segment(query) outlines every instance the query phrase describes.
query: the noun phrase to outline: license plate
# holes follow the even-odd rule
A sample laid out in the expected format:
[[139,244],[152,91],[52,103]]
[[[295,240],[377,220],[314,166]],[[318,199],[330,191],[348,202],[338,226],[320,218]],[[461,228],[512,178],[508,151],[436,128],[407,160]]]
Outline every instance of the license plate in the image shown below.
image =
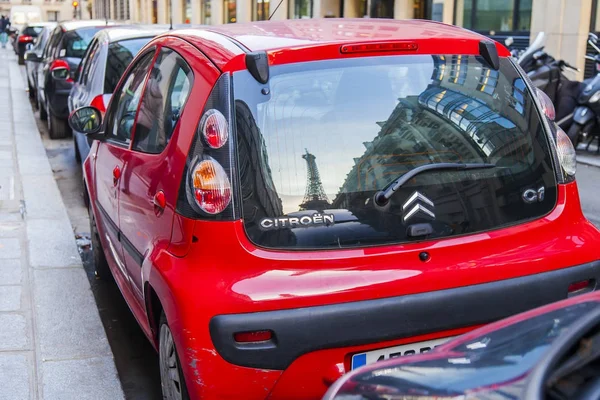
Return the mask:
[[398,357],[425,353],[453,338],[451,337],[438,339],[420,342],[380,349],[363,353],[359,353],[352,356],[352,362],[351,367],[353,370],[362,366],[376,362]]

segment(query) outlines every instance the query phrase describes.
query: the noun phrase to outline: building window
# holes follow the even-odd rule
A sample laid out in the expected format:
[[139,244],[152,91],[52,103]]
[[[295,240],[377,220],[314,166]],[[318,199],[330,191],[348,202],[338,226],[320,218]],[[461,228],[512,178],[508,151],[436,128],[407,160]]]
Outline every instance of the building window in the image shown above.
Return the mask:
[[207,25],[211,24],[211,1],[209,0],[205,0],[203,4],[202,14],[203,22],[203,23]]
[[387,18],[394,19],[394,0],[371,0],[370,3],[369,16],[373,18]]
[[236,15],[237,7],[236,0],[224,0],[223,12],[224,14],[224,23],[235,23],[237,20]]
[[152,0],[152,22],[153,24],[157,24],[158,18],[158,7],[157,0]]
[[183,0],[182,8],[183,12],[182,19],[184,24],[189,24],[191,23],[192,15],[192,9],[191,0]]
[[270,1],[268,0],[254,0],[254,11],[254,20],[258,21],[267,20],[269,20],[268,19],[270,15]]
[[293,18],[299,19],[300,18],[313,18],[313,0],[294,0]]
[[463,27],[477,31],[492,32],[526,32],[530,30],[532,5],[532,0],[513,0],[501,1],[479,0],[464,0],[463,13]]
[[52,21],[54,22],[59,21],[59,11],[47,11],[47,19],[48,21]]

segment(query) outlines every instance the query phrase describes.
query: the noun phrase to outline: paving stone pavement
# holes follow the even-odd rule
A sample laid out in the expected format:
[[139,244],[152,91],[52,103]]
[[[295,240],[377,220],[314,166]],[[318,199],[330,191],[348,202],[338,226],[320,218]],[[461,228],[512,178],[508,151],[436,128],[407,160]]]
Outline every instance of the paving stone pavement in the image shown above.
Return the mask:
[[1,49],[0,54],[0,90],[4,93],[0,98],[0,400],[69,400],[73,399],[116,400],[124,398],[112,355],[88,281],[85,275],[65,207],[58,190],[42,143],[15,56],[11,51]]

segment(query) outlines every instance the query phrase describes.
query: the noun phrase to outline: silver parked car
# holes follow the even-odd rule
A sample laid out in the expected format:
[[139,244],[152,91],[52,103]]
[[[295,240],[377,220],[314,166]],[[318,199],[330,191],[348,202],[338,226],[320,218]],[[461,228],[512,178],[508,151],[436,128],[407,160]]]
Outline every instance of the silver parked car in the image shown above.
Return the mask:
[[[69,112],[81,107],[91,105],[103,112],[105,111],[111,96],[122,75],[137,53],[155,36],[166,31],[165,27],[147,27],[133,26],[131,27],[117,27],[105,29],[97,33],[90,43],[75,76],[75,83],[70,93],[68,102]],[[88,156],[92,140],[81,133],[73,131],[73,135],[76,159],[80,162]]]
[[37,94],[38,88],[38,70],[41,66],[43,52],[51,33],[55,27],[57,23],[45,23],[44,27],[38,34],[33,44],[29,45],[26,53],[25,54],[25,64],[29,94],[29,97],[33,100],[35,105],[39,110],[38,98]]

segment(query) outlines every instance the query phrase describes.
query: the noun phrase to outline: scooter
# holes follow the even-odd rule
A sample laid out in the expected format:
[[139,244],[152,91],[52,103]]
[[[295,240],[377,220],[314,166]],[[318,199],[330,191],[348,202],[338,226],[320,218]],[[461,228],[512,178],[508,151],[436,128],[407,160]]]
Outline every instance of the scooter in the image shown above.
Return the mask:
[[565,61],[556,59],[544,51],[546,36],[544,32],[540,32],[529,47],[525,50],[518,54],[517,62],[526,73],[535,87],[543,91],[552,101],[555,106],[557,123],[564,131],[568,130],[572,123],[573,119],[574,111],[577,105],[577,98],[582,89],[581,82],[569,80],[565,73],[568,70],[578,72],[579,70]]
[[[592,78],[584,81],[584,87],[577,99],[578,105],[574,112],[573,123],[570,127],[567,133],[576,148],[580,141],[587,137],[590,137],[586,149],[588,149],[592,141],[600,135],[600,52],[598,45],[598,36],[590,32],[588,40],[588,44],[599,54],[593,55],[586,55],[586,59],[593,60],[595,63],[596,75]],[[597,151],[600,154],[600,144]]]

